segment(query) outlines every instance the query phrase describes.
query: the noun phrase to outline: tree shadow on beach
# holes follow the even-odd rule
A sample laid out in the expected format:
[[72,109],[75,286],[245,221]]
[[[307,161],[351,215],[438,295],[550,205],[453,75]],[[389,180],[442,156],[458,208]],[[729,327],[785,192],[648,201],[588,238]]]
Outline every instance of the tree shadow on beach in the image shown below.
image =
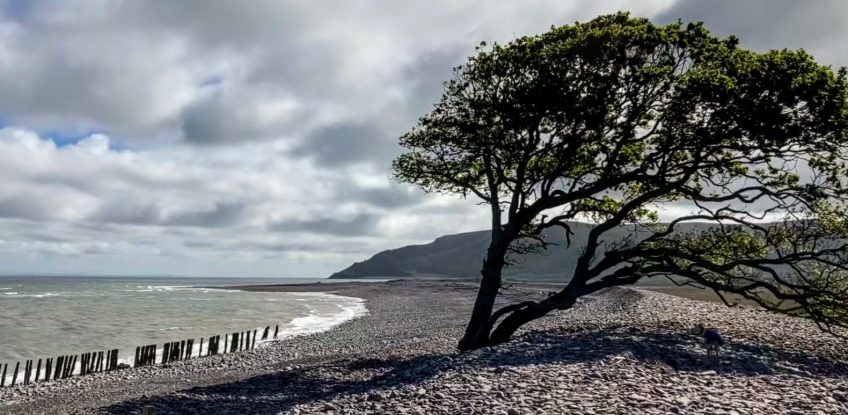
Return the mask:
[[627,327],[611,327],[601,330],[570,332],[566,331],[529,333],[506,345],[465,354],[424,355],[408,358],[368,358],[338,361],[302,367],[218,385],[198,387],[174,393],[131,400],[101,409],[104,413],[122,414],[137,413],[145,405],[156,406],[158,414],[209,413],[236,413],[275,414],[300,404],[329,400],[342,395],[362,394],[364,399],[386,399],[384,391],[404,387],[400,399],[415,399],[418,384],[459,366],[490,368],[550,363],[611,362],[622,359],[616,356],[658,366],[659,370],[696,373],[711,369],[738,376],[754,376],[768,374],[781,374],[805,377],[824,376],[843,376],[848,365],[764,346],[736,343],[726,346],[720,368],[709,366],[693,335]]

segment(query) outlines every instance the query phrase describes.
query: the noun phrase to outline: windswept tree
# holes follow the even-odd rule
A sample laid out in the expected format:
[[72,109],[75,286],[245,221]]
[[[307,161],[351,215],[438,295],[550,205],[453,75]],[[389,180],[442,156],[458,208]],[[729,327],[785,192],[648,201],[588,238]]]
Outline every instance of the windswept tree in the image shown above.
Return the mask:
[[[827,331],[848,325],[848,277],[846,163],[848,152],[848,92],[845,69],[831,70],[800,49],[758,53],[740,48],[736,37],[715,38],[701,25],[676,23],[662,26],[621,13],[551,29],[548,33],[519,38],[507,44],[482,45],[445,85],[445,95],[414,129],[399,139],[406,152],[394,161],[395,178],[428,191],[477,198],[491,207],[491,242],[483,260],[479,292],[460,349],[466,350],[507,341],[519,327],[554,310],[570,308],[580,297],[608,287],[634,283],[643,278],[680,277],[720,293],[737,293],[772,310],[811,318]],[[563,276],[564,288],[547,298],[494,308],[509,253],[547,248],[549,256],[571,246],[548,247],[544,231],[561,226],[568,236],[570,219],[594,222],[572,274]],[[670,204],[690,208],[691,213],[660,224],[657,210]],[[616,241],[604,240],[605,234],[619,226],[633,226],[634,236]],[[715,226],[686,226],[694,222],[708,222]]]

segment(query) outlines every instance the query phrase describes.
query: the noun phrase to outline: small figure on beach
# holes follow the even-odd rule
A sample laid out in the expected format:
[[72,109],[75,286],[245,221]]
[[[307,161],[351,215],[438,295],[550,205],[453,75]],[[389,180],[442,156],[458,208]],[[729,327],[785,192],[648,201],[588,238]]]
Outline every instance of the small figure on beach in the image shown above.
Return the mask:
[[706,328],[703,324],[699,323],[692,332],[699,335],[703,338],[704,345],[707,347],[707,353],[708,361],[715,364],[719,364],[720,362],[719,351],[721,346],[723,346],[723,339],[718,329],[714,328]]

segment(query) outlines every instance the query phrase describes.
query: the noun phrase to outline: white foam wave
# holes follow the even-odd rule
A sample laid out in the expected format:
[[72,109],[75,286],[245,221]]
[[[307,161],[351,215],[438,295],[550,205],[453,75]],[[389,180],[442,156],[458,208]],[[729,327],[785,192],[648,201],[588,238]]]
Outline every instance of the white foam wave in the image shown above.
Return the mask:
[[18,292],[5,292],[1,294],[12,296],[19,298],[39,298],[54,297],[61,296],[64,294],[60,293],[51,292],[32,294],[22,294]]
[[[308,297],[324,300],[316,302],[315,306],[309,303],[303,304],[307,310],[302,311],[307,314],[281,322],[277,339],[271,339],[263,341],[257,339],[256,346],[263,347],[272,342],[298,336],[312,334],[328,330],[347,321],[360,316],[368,314],[364,299],[325,293],[288,293],[292,298],[288,300],[302,299]],[[133,354],[134,348],[121,348],[118,362],[132,364],[134,358]],[[191,350],[191,356],[205,355],[208,351],[208,341],[201,346],[197,341]],[[167,332],[185,330],[191,330],[195,327],[162,327],[156,331]],[[161,363],[162,341],[157,341],[156,361]],[[264,332],[265,326],[255,328],[258,338]],[[274,325],[270,325],[269,337],[273,337]],[[231,339],[231,334],[222,334],[222,336]],[[11,293],[1,293],[18,295],[18,292]],[[78,362],[75,372],[80,367]]]
[[341,296],[333,294],[319,293],[305,293],[308,294],[316,294],[323,297],[337,299],[342,303],[336,304],[339,310],[331,313],[317,311],[314,307],[307,306],[310,311],[309,315],[292,319],[289,324],[291,327],[283,331],[283,337],[311,334],[325,331],[354,318],[366,315],[368,311],[365,305],[365,300],[360,298]]
[[161,328],[157,330],[160,331],[168,331],[185,329],[189,330],[195,328],[193,327],[179,327],[175,326],[173,327]]
[[24,295],[24,296],[36,298],[54,297],[63,295],[61,293],[47,292],[48,293],[36,294],[28,295]]

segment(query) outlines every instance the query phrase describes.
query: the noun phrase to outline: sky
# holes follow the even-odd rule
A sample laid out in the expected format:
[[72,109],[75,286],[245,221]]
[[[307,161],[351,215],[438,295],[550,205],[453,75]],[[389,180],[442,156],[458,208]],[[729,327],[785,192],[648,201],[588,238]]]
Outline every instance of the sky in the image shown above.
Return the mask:
[[401,152],[396,142],[437,100],[453,66],[463,63],[480,41],[500,42],[623,9],[663,24],[674,20],[703,21],[716,35],[738,34],[744,47],[757,50],[803,48],[833,67],[848,65],[848,2],[841,0],[801,1],[797,0],[497,1],[290,1],[0,0],[0,274],[181,276],[323,277],[384,249],[428,242],[444,234],[486,229],[488,210],[470,200],[429,194],[391,181],[391,160]]

